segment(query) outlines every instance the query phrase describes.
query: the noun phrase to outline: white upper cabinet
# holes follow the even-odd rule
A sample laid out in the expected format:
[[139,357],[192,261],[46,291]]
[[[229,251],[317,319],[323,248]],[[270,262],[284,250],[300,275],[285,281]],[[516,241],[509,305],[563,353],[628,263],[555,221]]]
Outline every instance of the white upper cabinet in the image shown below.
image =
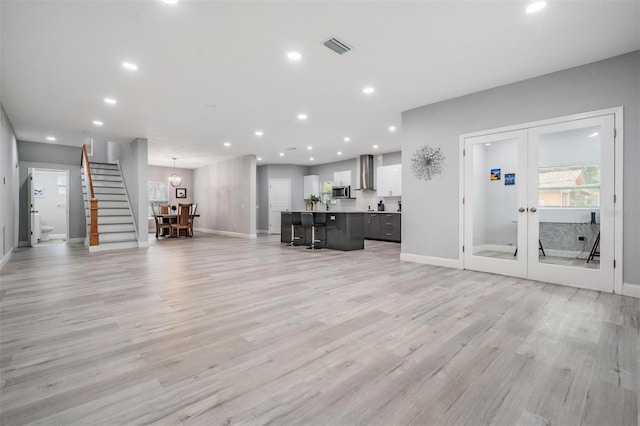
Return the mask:
[[311,195],[315,195],[320,197],[320,181],[318,175],[308,175],[304,177],[304,199],[309,199]]
[[398,164],[399,165],[382,166],[377,168],[377,197],[401,196],[401,175],[402,165]]
[[334,186],[350,186],[352,185],[351,180],[351,170],[346,170],[348,171],[334,172]]

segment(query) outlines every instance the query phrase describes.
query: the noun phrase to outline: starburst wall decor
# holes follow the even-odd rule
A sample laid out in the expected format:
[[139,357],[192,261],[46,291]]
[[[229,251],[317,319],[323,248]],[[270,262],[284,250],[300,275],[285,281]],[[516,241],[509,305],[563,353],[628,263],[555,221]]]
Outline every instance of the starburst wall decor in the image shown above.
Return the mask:
[[411,160],[411,168],[415,177],[425,180],[430,180],[435,176],[442,174],[445,157],[442,153],[440,148],[434,148],[424,145],[415,152]]

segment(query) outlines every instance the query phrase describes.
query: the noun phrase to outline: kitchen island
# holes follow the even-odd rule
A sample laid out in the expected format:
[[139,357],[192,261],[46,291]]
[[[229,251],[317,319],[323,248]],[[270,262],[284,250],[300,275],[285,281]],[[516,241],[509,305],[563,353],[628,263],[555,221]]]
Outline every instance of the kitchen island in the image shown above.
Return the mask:
[[[302,213],[312,213],[314,216],[314,222],[325,225],[316,227],[316,240],[321,240],[321,242],[316,242],[316,247],[347,251],[354,250],[364,249],[364,212],[352,211],[341,212],[325,211],[290,211],[281,213],[281,242],[286,243],[290,243],[292,238],[292,222],[300,223],[300,218]],[[299,246],[311,246],[311,228],[295,224],[294,228],[295,236],[299,238],[294,241],[294,245]]]

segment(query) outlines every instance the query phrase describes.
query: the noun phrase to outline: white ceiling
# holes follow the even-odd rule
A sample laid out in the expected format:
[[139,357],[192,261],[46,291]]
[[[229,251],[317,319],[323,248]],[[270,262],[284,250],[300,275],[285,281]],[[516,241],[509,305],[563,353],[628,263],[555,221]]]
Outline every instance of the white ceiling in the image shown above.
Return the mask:
[[[59,144],[79,145],[89,136],[96,140],[129,141],[136,137],[149,138],[149,164],[171,166],[176,156],[178,168],[195,168],[229,156],[256,154],[266,163],[318,164],[375,152],[371,145],[379,144],[379,152],[399,151],[401,144],[401,112],[415,107],[626,53],[640,48],[639,1],[551,1],[542,12],[532,15],[525,14],[526,2],[516,1],[389,1],[259,1],[180,1],[175,6],[158,1],[46,1],[2,0],[1,5],[1,100],[20,140],[44,142],[47,135],[55,135]],[[352,44],[353,50],[341,57],[321,44],[332,35]],[[290,63],[285,54],[292,49],[304,55],[299,63]],[[133,74],[120,67],[123,60],[137,63],[140,69]],[[377,88],[373,96],[361,93],[366,84]],[[118,99],[114,107],[102,102],[107,95]],[[305,123],[295,119],[300,111],[310,115]],[[105,122],[101,129],[91,125],[96,118]],[[289,147],[298,148],[282,157],[277,154]],[[260,139],[253,134],[257,128],[265,132]],[[388,131],[390,124],[398,127],[396,134]],[[233,143],[229,149],[221,145],[226,141]]]

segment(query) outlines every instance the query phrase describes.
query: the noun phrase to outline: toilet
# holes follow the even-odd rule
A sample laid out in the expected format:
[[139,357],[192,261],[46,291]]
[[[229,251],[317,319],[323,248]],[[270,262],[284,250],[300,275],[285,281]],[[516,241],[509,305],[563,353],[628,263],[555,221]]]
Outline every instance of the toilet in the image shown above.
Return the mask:
[[55,228],[51,226],[45,225],[40,214],[35,214],[35,230],[36,236],[39,241],[50,241],[50,234]]

